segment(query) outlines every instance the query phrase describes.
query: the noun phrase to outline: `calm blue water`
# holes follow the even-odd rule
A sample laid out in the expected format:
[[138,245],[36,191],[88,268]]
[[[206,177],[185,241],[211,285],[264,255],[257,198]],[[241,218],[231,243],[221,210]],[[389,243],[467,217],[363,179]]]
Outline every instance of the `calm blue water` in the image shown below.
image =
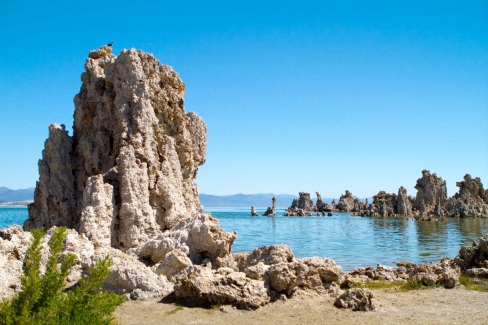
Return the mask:
[[[336,213],[331,217],[283,217],[284,210],[277,210],[278,216],[273,218],[267,217],[250,217],[250,209],[221,209],[215,208],[208,210],[214,217],[218,218],[222,227],[227,231],[237,231],[238,235],[233,246],[233,252],[250,251],[259,246],[285,243],[291,247],[296,257],[321,256],[334,259],[346,271],[359,267],[374,266],[378,263],[386,265],[393,265],[393,261],[409,261],[417,263],[431,261],[436,261],[445,256],[455,257],[462,245],[469,245],[483,235],[488,233],[488,219],[450,219],[442,221],[418,221],[402,219],[363,218],[344,213]],[[22,224],[27,218],[27,207],[0,207],[0,229],[12,224]],[[264,210],[256,209],[262,214]]]
[[15,224],[22,225],[23,223],[28,217],[27,207],[23,206],[19,207],[6,207],[0,206],[0,230],[8,226]]
[[[249,208],[244,209],[209,209],[213,216],[219,219],[221,227],[228,231],[238,231],[238,236],[232,248],[233,252],[250,251],[258,246],[285,243],[291,247],[296,257],[320,256],[332,258],[347,272],[357,267],[376,266],[377,263],[394,266],[393,261],[410,261],[415,263],[433,261],[437,261],[446,256],[455,257],[462,245],[469,245],[484,234],[488,234],[488,219],[451,219],[443,221],[417,221],[401,218],[368,218],[356,217],[346,213],[336,213],[331,217],[283,217],[284,210],[277,210],[277,216],[273,218],[267,217],[251,217]],[[261,214],[265,211],[256,209]]]

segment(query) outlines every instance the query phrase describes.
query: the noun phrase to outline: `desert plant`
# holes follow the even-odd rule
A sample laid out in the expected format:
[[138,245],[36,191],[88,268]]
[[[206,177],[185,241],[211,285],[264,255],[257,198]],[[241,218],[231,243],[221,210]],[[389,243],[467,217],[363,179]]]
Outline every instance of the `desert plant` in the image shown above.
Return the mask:
[[33,239],[25,257],[23,274],[21,278],[21,290],[10,300],[5,300],[0,303],[0,324],[110,324],[113,319],[111,315],[117,306],[124,301],[123,297],[110,292],[103,291],[102,286],[104,281],[110,273],[111,260],[107,257],[97,261],[96,265],[87,276],[81,279],[74,290],[65,291],[65,281],[75,261],[75,256],[71,254],[62,257],[66,232],[66,227],[59,227],[54,232],[48,244],[49,248],[49,255],[44,274],[40,271],[42,249],[41,242],[45,231],[37,229],[32,231]]
[[473,281],[473,278],[467,275],[463,274],[461,274],[459,278],[459,283],[464,286],[467,290],[482,291],[483,291],[481,286]]

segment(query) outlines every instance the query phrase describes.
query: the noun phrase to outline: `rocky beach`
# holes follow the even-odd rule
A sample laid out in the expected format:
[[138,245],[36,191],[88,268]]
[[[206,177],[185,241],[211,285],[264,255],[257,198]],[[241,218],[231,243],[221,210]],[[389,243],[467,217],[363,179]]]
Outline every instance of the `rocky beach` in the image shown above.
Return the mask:
[[[297,323],[321,322],[324,314],[331,316],[331,323],[419,323],[436,323],[443,317],[443,322],[461,323],[467,320],[488,321],[488,292],[468,291],[459,283],[460,275],[488,278],[488,237],[481,238],[470,247],[461,247],[457,258],[446,258],[434,264],[397,263],[396,267],[361,268],[347,273],[332,259],[321,257],[296,258],[288,245],[261,246],[250,252],[232,253],[232,245],[238,234],[224,231],[216,218],[202,210],[195,181],[199,166],[206,162],[207,128],[202,118],[194,113],[187,113],[184,106],[185,84],[171,67],[160,63],[153,55],[133,49],[123,51],[116,57],[110,45],[88,52],[80,92],[75,97],[73,135],[69,135],[64,125],[51,124],[39,165],[39,180],[36,185],[34,202],[29,205],[29,218],[22,227],[12,226],[0,231],[0,296],[7,297],[19,289],[23,260],[32,237],[28,230],[45,227],[49,238],[58,226],[68,227],[65,252],[76,254],[76,262],[66,286],[75,285],[101,257],[110,256],[114,262],[111,274],[105,284],[106,289],[126,296],[128,300],[115,314],[121,324],[151,323],[154,319],[177,323],[188,323],[200,319],[202,323],[292,322]],[[337,203],[325,204],[318,193],[316,203],[312,203],[309,193],[302,192],[287,211],[289,216],[338,211],[350,211],[362,216],[379,217],[402,215],[422,220],[444,217],[488,217],[488,191],[484,189],[480,179],[467,175],[458,184],[459,192],[448,199],[444,180],[424,169],[416,184],[417,194],[413,200],[401,186],[397,194],[378,193],[371,204],[357,201],[348,190]],[[375,283],[414,284],[435,289],[406,292],[372,289]],[[271,217],[275,215],[276,199],[265,214]],[[201,306],[218,309],[187,308],[179,306]],[[371,312],[354,313],[350,310]]]

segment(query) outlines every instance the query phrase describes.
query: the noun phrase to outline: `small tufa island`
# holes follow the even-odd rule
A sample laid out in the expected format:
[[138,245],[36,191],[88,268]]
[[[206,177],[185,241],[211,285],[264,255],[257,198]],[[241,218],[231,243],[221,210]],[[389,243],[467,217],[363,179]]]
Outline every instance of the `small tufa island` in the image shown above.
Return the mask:
[[350,212],[358,216],[383,217],[402,216],[422,220],[432,220],[444,217],[464,217],[488,218],[488,191],[483,188],[480,178],[473,178],[468,174],[464,175],[464,180],[456,183],[460,191],[450,198],[447,197],[446,183],[435,174],[431,174],[428,170],[423,170],[421,178],[418,179],[416,184],[417,194],[415,198],[408,196],[405,187],[399,187],[398,194],[381,191],[373,197],[373,203],[363,202],[353,197],[352,193],[347,191],[340,198],[337,204],[333,201],[329,204],[323,202],[320,194],[316,192],[317,201],[314,205],[308,192],[299,192],[299,198],[293,200],[292,205],[286,209],[285,216],[310,216],[314,214],[325,216],[326,212],[330,216],[332,212]]
[[[334,297],[336,306],[356,310],[374,310],[371,291],[363,289],[341,289],[341,285],[383,279],[394,281],[414,281],[427,285],[434,283],[450,289],[458,283],[460,273],[488,274],[488,238],[482,238],[476,246],[462,249],[456,259],[444,259],[436,265],[418,265],[400,262],[397,269],[379,266],[375,269],[358,269],[347,275],[332,259],[318,257],[296,259],[288,245],[258,247],[250,253],[231,254],[231,247],[238,233],[226,233],[211,215],[202,211],[195,182],[198,167],[205,162],[207,143],[206,125],[198,115],[184,112],[184,84],[172,68],[162,64],[150,54],[132,49],[123,51],[117,57],[108,45],[88,53],[80,91],[75,97],[74,132],[71,137],[63,125],[51,124],[39,165],[40,176],[36,186],[34,202],[29,205],[29,218],[23,226],[12,226],[0,231],[0,297],[7,297],[21,288],[19,278],[28,246],[32,240],[31,229],[45,227],[49,238],[60,225],[68,228],[63,254],[75,254],[76,260],[66,284],[67,288],[74,286],[88,271],[99,258],[110,257],[113,261],[112,272],[104,284],[105,288],[133,299],[164,297],[207,305],[230,304],[243,309],[254,309],[276,300],[284,300],[301,290],[310,290]],[[467,180],[460,188],[469,187],[449,204],[441,181],[426,171],[418,187],[422,189],[417,208],[427,213],[460,211],[463,200],[469,200],[478,180]],[[359,209],[351,194],[347,192],[337,205],[339,209]],[[312,209],[309,197],[303,195],[295,204],[298,209]],[[468,214],[480,207],[471,205],[463,211]],[[387,209],[398,199],[379,204]],[[268,215],[276,213],[274,203]],[[47,254],[44,248],[43,260],[45,264]],[[324,204],[318,204],[319,209],[326,209]]]

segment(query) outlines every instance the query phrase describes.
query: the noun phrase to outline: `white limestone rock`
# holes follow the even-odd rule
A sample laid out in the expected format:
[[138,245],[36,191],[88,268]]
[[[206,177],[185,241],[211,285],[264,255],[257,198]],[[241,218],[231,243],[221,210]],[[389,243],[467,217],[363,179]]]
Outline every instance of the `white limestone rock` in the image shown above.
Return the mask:
[[194,181],[198,167],[205,162],[207,135],[205,124],[197,114],[184,112],[184,84],[172,68],[161,64],[150,54],[134,50],[125,50],[118,56],[112,55],[110,47],[105,46],[90,53],[85,65],[80,92],[75,96],[74,135],[69,137],[63,126],[53,124],[39,165],[40,175],[34,202],[29,208],[29,218],[24,225],[26,229],[64,225],[84,234],[98,246],[108,245],[125,250],[134,249],[176,227],[181,221],[198,215],[202,208],[198,198],[198,189]]
[[[214,272],[210,269],[196,265],[188,268],[185,271],[187,275],[185,279],[176,284],[175,289],[175,295],[177,299],[186,300],[191,300],[204,305],[210,305],[231,304],[240,309],[255,309],[268,303],[271,299],[262,281],[250,279],[242,272],[236,272],[226,273],[225,275]],[[226,271],[233,271],[229,269]]]

